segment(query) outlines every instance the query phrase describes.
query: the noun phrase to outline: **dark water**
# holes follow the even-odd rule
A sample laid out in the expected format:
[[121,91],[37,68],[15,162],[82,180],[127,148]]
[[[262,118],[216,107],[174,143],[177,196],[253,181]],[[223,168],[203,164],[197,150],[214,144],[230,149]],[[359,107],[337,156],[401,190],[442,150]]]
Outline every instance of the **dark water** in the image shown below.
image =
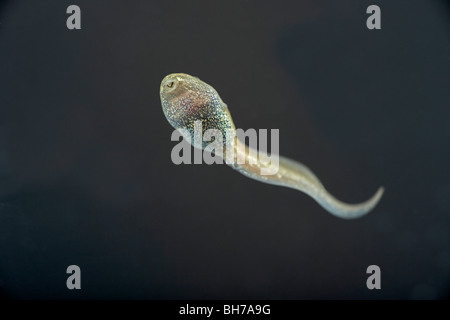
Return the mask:
[[[366,29],[366,9],[372,1],[291,1],[280,4],[273,1],[90,1],[76,0],[81,9],[82,30],[68,31],[66,9],[72,1],[46,1],[1,1],[0,8],[0,296],[14,298],[135,298],[158,299],[182,298],[327,299],[444,299],[450,296],[450,50],[449,5],[443,1],[375,1],[381,7],[381,30]],[[174,165],[169,157],[175,142],[169,141],[172,130],[161,110],[159,95],[160,79],[172,72],[192,73],[215,87],[229,106],[237,128],[280,128],[280,153],[309,165],[331,192],[344,201],[358,202],[370,197],[381,184],[387,189],[376,210],[360,220],[346,221],[331,216],[306,195],[293,190],[271,186],[247,179],[224,165]],[[73,264],[80,266],[82,290],[66,289],[66,267]],[[381,270],[381,290],[366,289],[366,267],[377,264]]]

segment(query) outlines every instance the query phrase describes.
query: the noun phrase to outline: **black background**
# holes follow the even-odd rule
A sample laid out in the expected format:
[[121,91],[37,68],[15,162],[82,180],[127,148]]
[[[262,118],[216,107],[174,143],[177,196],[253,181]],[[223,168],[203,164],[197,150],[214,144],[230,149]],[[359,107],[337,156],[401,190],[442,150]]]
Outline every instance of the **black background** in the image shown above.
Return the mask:
[[[450,291],[450,107],[449,78],[450,72],[449,7],[445,1],[162,1],[1,1],[0,9],[0,296],[13,298],[158,299],[423,299],[449,298]],[[174,165],[170,160],[172,130],[161,110],[158,87],[166,73],[183,72],[195,75],[215,87],[229,107],[237,128],[280,128],[280,153],[307,164],[320,178],[329,191],[345,202],[365,201],[382,184],[387,189],[379,205],[368,216],[350,222],[333,217],[303,193],[250,180],[224,165]],[[66,288],[66,267],[72,264],[81,266],[82,289],[71,291]],[[373,263],[381,267],[382,290],[366,289],[366,268]],[[80,5],[82,30],[66,29],[66,8],[72,4]],[[372,4],[380,5],[382,30],[368,30],[366,8]]]

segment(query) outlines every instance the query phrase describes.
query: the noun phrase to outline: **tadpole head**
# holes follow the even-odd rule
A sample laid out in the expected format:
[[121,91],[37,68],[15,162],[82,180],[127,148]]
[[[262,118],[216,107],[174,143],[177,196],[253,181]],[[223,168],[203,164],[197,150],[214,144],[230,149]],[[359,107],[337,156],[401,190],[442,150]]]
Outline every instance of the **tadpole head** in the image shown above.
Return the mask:
[[217,129],[223,132],[228,129],[234,130],[234,125],[227,108],[214,88],[197,77],[182,73],[175,73],[167,75],[162,81],[160,88],[160,98],[163,111],[169,123],[176,129],[185,129],[193,134],[194,130],[194,123],[201,120],[202,126],[202,134],[209,129]]

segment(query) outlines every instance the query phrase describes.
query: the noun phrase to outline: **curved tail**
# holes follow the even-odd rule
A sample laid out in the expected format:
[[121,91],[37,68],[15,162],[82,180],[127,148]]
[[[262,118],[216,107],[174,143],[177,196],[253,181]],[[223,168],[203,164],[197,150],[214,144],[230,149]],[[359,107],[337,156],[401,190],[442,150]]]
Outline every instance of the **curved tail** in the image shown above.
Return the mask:
[[353,219],[363,216],[372,210],[380,200],[384,192],[384,188],[380,187],[374,195],[368,200],[362,203],[352,204],[345,203],[337,199],[327,191],[315,174],[308,168],[299,162],[280,156],[277,163],[278,167],[275,174],[269,175],[261,175],[261,168],[270,168],[274,163],[266,164],[268,163],[260,161],[260,157],[251,154],[247,146],[238,140],[235,149],[236,155],[245,158],[245,163],[235,163],[230,165],[235,169],[247,177],[266,183],[276,185],[292,188],[306,193],[325,209],[332,214],[343,219]]
[[384,188],[380,187],[374,195],[368,200],[364,202],[355,204],[351,204],[345,203],[337,199],[328,192],[327,190],[323,189],[323,191],[315,194],[311,194],[304,190],[299,190],[309,194],[313,199],[317,201],[320,205],[332,214],[338,217],[345,219],[352,219],[357,218],[363,216],[372,210],[377,204],[380,200],[384,192]]

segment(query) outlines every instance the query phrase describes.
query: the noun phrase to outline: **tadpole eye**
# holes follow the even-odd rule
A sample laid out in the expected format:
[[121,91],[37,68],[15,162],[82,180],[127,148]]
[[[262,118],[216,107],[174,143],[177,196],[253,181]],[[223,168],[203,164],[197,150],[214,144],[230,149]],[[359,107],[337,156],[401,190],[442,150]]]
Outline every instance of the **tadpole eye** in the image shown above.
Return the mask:
[[175,77],[170,77],[166,79],[164,79],[164,81],[161,85],[161,89],[166,88],[163,90],[168,93],[174,91],[178,87],[180,80]]

